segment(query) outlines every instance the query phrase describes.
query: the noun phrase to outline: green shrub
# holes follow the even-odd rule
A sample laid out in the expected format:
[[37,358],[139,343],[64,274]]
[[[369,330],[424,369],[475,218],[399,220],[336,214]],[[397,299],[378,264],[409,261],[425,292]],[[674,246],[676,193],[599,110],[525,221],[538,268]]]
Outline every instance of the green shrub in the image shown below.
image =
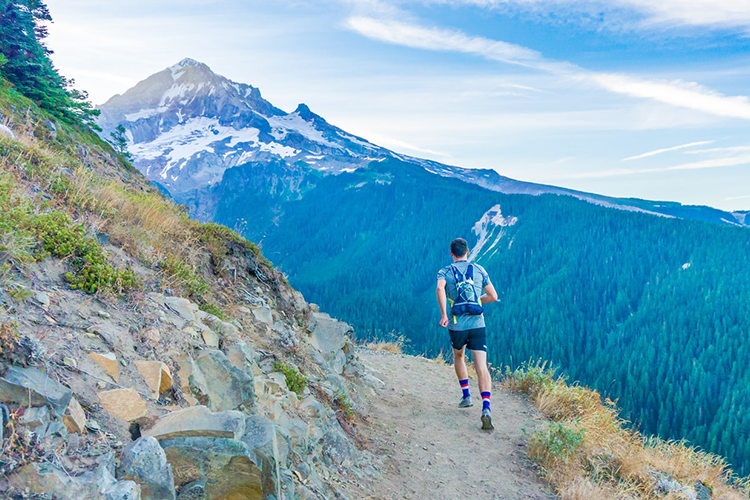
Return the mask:
[[99,242],[95,239],[87,236],[82,224],[76,224],[71,221],[68,215],[62,212],[54,211],[36,216],[33,222],[41,247],[37,257],[41,259],[49,255],[61,258],[71,258],[73,272],[66,273],[65,277],[72,288],[92,293],[102,290],[121,292],[125,290],[139,288],[139,279],[131,269],[117,269],[109,263]]
[[191,295],[200,295],[206,293],[209,289],[208,285],[194,270],[191,266],[172,255],[168,255],[165,259],[160,262],[159,267],[173,279]]
[[19,284],[11,284],[6,287],[7,293],[16,301],[20,303],[24,302],[28,299],[31,294],[32,293],[23,286]]
[[545,429],[540,431],[536,431],[531,437],[529,445],[530,456],[547,468],[552,462],[564,459],[574,454],[578,449],[583,441],[584,433],[584,429],[570,423],[563,424],[559,423],[550,425]]
[[334,396],[333,402],[336,412],[343,420],[347,422],[351,422],[355,415],[352,404],[344,391],[338,391]]
[[274,364],[274,371],[282,372],[285,376],[287,387],[292,391],[299,395],[304,391],[308,383],[308,379],[302,375],[299,371],[281,361],[276,361]]
[[200,310],[213,315],[217,317],[222,320],[226,320],[226,317],[223,312],[219,307],[212,303],[207,303],[200,305]]

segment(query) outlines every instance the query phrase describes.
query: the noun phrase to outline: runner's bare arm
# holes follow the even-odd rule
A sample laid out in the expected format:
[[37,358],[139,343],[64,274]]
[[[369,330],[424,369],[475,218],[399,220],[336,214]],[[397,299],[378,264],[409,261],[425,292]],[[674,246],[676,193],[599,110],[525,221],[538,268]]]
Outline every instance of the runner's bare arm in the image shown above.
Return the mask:
[[446,300],[447,300],[445,288],[446,280],[442,279],[438,279],[437,284],[437,288],[436,293],[441,313],[441,317],[440,326],[445,327],[449,324],[446,307]]
[[498,299],[497,293],[492,284],[486,285],[483,289],[485,293],[480,297],[481,304],[488,304],[497,301]]

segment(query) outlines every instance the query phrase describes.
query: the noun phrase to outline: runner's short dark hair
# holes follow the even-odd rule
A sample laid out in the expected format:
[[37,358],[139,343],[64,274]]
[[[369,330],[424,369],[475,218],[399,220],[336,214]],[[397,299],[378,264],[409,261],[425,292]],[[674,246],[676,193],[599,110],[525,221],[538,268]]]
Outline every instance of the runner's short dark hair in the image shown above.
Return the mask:
[[464,257],[468,252],[468,243],[465,239],[461,238],[457,238],[452,241],[450,246],[451,252],[454,256],[459,257]]

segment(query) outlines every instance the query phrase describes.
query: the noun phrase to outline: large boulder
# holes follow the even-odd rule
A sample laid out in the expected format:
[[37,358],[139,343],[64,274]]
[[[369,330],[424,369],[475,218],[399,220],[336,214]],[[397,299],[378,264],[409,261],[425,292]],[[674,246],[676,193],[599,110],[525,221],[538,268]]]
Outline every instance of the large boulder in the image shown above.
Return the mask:
[[25,368],[8,365],[6,375],[0,378],[0,403],[22,404],[28,406],[50,406],[61,417],[64,413],[72,396],[71,390],[63,386],[49,377],[46,373],[35,368]]
[[118,470],[118,478],[131,480],[141,486],[141,499],[146,500],[175,500],[174,480],[171,466],[168,464],[166,456],[158,441],[153,437],[145,436],[133,442],[124,449]]
[[207,500],[280,500],[279,487],[279,469],[277,459],[277,445],[275,427],[273,423],[262,417],[254,415],[245,418],[244,431],[238,439],[207,437],[177,437],[159,441],[174,472],[174,481],[179,490],[179,498],[198,492]]
[[312,316],[310,341],[314,347],[324,354],[333,353],[343,349],[346,344],[346,335],[353,330],[350,325],[332,318],[328,314],[315,312]]
[[252,375],[236,368],[220,350],[209,350],[196,359],[195,364],[202,374],[205,381],[206,396],[208,397],[207,406],[216,411],[241,409],[250,410],[254,402],[254,383]]
[[151,436],[161,441],[167,439],[182,437],[210,437],[238,439],[245,433],[245,422],[244,415],[237,411],[211,412],[206,406],[195,406],[170,413],[157,420],[153,427],[142,432],[144,436]]
[[247,446],[240,441],[223,438],[197,437],[181,437],[162,441],[161,444],[164,449],[168,460],[175,472],[175,485],[180,488],[198,484],[204,485],[204,500],[261,500],[267,498],[263,489],[262,464],[255,463]]

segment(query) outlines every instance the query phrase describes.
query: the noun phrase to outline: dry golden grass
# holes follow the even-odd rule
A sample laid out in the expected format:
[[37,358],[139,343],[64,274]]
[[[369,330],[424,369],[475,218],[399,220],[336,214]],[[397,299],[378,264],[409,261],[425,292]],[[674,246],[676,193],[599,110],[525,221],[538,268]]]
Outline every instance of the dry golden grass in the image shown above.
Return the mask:
[[596,391],[575,385],[569,385],[538,361],[516,371],[506,373],[504,385],[512,390],[529,395],[539,410],[554,423],[547,428],[532,435],[529,445],[529,456],[542,466],[542,474],[552,485],[563,500],[632,499],[687,499],[684,492],[672,491],[667,495],[657,490],[658,475],[666,475],[688,488],[699,482],[712,491],[712,498],[729,500],[748,499],[748,490],[745,484],[737,481],[723,459],[696,449],[683,442],[668,442],[655,438],[647,438],[628,427],[628,423],[620,418],[616,404],[608,399],[604,401]]
[[376,341],[378,342],[371,342],[366,344],[365,347],[371,350],[387,352],[394,354],[402,354],[403,352],[402,348],[403,346],[398,343],[394,342]]

